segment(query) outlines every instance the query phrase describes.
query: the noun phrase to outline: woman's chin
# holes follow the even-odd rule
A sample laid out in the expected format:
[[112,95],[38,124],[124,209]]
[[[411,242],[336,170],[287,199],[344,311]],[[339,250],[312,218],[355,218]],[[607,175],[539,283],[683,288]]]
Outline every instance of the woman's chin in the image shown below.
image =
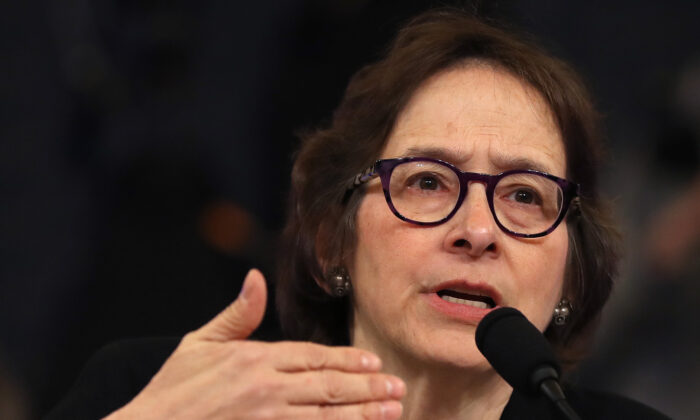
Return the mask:
[[452,353],[448,353],[441,357],[435,358],[435,363],[441,365],[445,366],[451,369],[455,369],[473,371],[482,371],[491,370],[492,368],[486,359],[478,352],[463,351],[456,354]]
[[413,358],[418,359],[419,363],[423,364],[425,368],[438,371],[445,370],[454,371],[455,369],[473,372],[484,372],[492,370],[491,366],[477,348],[475,343],[472,341],[454,343],[449,341],[439,345],[425,346],[421,349],[417,348],[412,349]]

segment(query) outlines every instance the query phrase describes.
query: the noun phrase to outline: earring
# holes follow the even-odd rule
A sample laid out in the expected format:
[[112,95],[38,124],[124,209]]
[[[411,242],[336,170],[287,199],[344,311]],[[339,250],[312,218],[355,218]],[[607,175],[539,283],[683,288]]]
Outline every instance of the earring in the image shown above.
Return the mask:
[[345,268],[341,267],[333,268],[327,277],[327,281],[330,288],[330,294],[335,297],[342,297],[346,295],[350,292],[351,288],[350,276]]
[[560,300],[560,301],[555,308],[553,314],[553,320],[554,324],[558,326],[562,326],[566,324],[569,318],[573,312],[573,308],[569,301],[565,298]]

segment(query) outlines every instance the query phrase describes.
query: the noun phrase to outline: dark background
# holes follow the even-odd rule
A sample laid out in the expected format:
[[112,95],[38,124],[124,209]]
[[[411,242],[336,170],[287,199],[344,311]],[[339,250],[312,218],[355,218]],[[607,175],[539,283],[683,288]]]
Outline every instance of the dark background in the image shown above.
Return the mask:
[[[449,2],[407,1],[293,0],[272,2],[123,0],[3,2],[0,12],[0,418],[37,419],[65,393],[87,358],[106,342],[125,337],[182,334],[201,325],[235,298],[247,268],[257,265],[272,277],[276,236],[282,224],[296,130],[327,121],[351,74],[363,64],[377,58],[400,23],[420,10]],[[663,222],[690,231],[696,217],[662,219],[666,208],[687,194],[698,172],[700,125],[700,5],[699,1],[535,2],[513,1],[452,2],[535,34],[549,50],[573,63],[583,74],[604,113],[610,146],[610,163],[603,178],[606,191],[615,201],[628,246],[623,274],[604,318],[596,354],[573,379],[581,383],[635,397],[677,418],[692,418],[700,409],[696,391],[700,387],[699,268],[697,240],[679,251],[668,238],[653,232]],[[272,313],[260,333],[261,339],[276,335]]]

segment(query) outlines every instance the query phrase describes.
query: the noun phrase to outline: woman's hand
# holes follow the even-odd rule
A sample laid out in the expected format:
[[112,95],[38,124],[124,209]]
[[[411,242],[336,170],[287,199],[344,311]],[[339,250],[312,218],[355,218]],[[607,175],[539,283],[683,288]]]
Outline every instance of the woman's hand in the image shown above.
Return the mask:
[[267,293],[264,278],[258,270],[251,270],[246,277],[239,297],[227,308],[203,327],[186,335],[177,348],[150,382],[129,404],[107,417],[111,420],[126,419],[352,419],[398,419],[402,409],[399,399],[405,394],[405,385],[399,378],[380,373],[381,362],[377,356],[366,351],[348,347],[331,347],[302,342],[265,343],[245,340],[258,326],[264,314]]

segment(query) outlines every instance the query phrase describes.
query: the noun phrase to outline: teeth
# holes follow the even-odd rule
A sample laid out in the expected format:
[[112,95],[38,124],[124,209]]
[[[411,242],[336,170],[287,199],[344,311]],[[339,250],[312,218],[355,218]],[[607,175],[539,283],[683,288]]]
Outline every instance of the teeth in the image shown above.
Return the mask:
[[454,297],[445,295],[440,298],[448,302],[460,304],[467,305],[483,309],[487,309],[488,305],[484,302],[479,301],[467,300]]

